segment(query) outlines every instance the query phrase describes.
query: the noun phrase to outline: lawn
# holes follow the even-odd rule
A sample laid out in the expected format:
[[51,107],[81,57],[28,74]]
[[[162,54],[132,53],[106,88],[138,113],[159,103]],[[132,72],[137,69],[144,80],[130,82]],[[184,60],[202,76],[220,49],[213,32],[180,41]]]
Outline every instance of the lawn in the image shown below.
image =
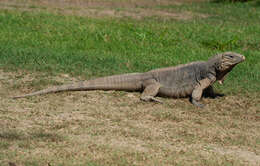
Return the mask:
[[[163,0],[159,2],[152,0],[113,0],[103,1],[79,0],[75,1],[69,0],[63,2],[36,0],[29,1],[3,0],[0,4],[0,142],[0,165],[6,165],[10,162],[22,165],[136,165],[260,165],[260,84],[260,6],[257,2],[241,3],[215,3],[207,1],[177,1]],[[8,97],[56,85],[108,75],[135,72],[144,72],[152,69],[177,65],[199,60],[207,60],[210,56],[227,51],[232,51],[245,55],[246,61],[233,69],[223,86],[215,85],[217,92],[225,93],[225,97],[218,99],[203,99],[207,106],[203,109],[194,108],[187,99],[162,99],[164,104],[146,103],[139,101],[139,93],[113,92],[72,92],[35,97],[27,99],[13,100]]]

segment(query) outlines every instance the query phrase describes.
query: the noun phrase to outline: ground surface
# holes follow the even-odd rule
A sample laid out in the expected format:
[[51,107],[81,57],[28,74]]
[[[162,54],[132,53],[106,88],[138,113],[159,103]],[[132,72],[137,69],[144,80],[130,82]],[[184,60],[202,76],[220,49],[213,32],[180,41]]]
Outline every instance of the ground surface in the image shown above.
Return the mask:
[[[249,93],[228,93],[224,97],[216,99],[202,99],[207,106],[203,109],[199,109],[190,104],[188,99],[161,99],[164,104],[146,103],[139,101],[139,93],[93,91],[89,92],[70,92],[40,96],[24,99],[15,100],[8,98],[12,96],[27,93],[51,86],[74,82],[85,79],[84,76],[73,77],[68,74],[60,74],[65,72],[51,74],[46,71],[41,72],[30,69],[24,70],[17,66],[17,70],[13,71],[0,69],[0,165],[87,165],[91,166],[102,165],[245,165],[256,166],[260,165],[260,94],[256,87],[242,85],[252,91]],[[2,9],[36,12],[42,12],[46,10],[50,12],[91,17],[101,19],[105,17],[114,17],[118,18],[129,17],[137,20],[152,16],[180,20],[191,20],[195,18],[207,18],[209,14],[194,12],[179,12],[168,10],[160,10],[157,6],[180,5],[185,1],[155,0],[109,0],[105,1],[83,0],[46,1],[40,0],[27,1],[1,0],[0,5]],[[231,75],[232,79],[227,81],[228,88],[237,87],[246,79],[242,76],[254,69],[258,69],[257,62],[253,60],[254,56],[248,53],[247,60],[251,58],[252,65],[247,64],[232,73],[241,74],[241,78],[236,75]],[[252,42],[236,46],[246,46],[242,49],[257,49],[258,45]],[[20,46],[16,41],[25,41],[21,46],[28,44],[25,39],[28,32],[24,31],[25,36],[15,38],[14,43]],[[256,81],[259,76],[255,71],[248,81]],[[0,46],[1,54],[9,48]],[[23,51],[18,50],[18,56],[23,56]],[[13,42],[7,42],[7,46],[12,46]],[[16,55],[15,51],[5,55]],[[7,62],[13,65],[11,60],[6,58]],[[131,62],[127,62],[125,66],[131,66]],[[50,60],[52,65],[58,62]],[[185,37],[181,40],[188,41]],[[31,62],[29,58],[24,60]],[[132,63],[132,68],[136,67]],[[237,81],[239,77],[242,81]],[[0,38],[1,43],[4,39]],[[62,50],[58,47],[58,51]]]
[[13,100],[6,97],[32,91],[30,87],[33,79],[41,77],[59,84],[78,81],[65,75],[50,78],[45,74],[14,73],[1,71],[0,86],[0,121],[1,129],[0,133],[1,149],[0,158],[1,166],[11,162],[21,165],[55,165],[59,164],[64,165],[156,165],[256,165],[260,163],[259,139],[260,128],[259,109],[260,98],[257,94],[229,96],[218,99],[203,99],[207,106],[203,109],[199,109],[191,105],[187,99],[162,99],[164,104],[146,103],[139,101],[139,93],[113,92],[98,91],[94,92],[73,92],[47,95],[35,97],[28,99]]

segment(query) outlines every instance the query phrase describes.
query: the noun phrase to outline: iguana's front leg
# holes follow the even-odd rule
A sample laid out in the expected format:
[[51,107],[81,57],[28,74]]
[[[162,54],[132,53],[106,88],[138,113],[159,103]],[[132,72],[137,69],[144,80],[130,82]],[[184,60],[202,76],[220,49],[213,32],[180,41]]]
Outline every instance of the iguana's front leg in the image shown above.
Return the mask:
[[204,88],[203,95],[203,96],[208,97],[215,98],[216,96],[216,95],[212,86],[207,87],[205,90]]
[[161,86],[161,84],[157,82],[158,81],[151,79],[153,80],[148,80],[144,82],[144,90],[141,95],[140,99],[144,101],[153,101],[162,103],[163,102],[159,100],[154,97],[158,94],[158,93]]
[[207,88],[211,85],[216,81],[216,77],[212,76],[208,78],[206,78],[204,79],[199,81],[199,82],[195,87],[192,93],[192,98],[191,100],[192,104],[193,104],[199,107],[204,107],[204,105],[198,101],[200,100],[202,96],[203,90]]

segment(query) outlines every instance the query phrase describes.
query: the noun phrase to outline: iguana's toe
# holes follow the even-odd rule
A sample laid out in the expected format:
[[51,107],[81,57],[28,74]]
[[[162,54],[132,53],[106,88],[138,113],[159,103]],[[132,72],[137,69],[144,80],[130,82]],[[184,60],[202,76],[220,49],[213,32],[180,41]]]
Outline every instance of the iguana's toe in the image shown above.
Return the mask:
[[143,101],[147,101],[145,102],[150,101],[161,103],[164,103],[162,101],[152,96],[147,96],[139,98]]

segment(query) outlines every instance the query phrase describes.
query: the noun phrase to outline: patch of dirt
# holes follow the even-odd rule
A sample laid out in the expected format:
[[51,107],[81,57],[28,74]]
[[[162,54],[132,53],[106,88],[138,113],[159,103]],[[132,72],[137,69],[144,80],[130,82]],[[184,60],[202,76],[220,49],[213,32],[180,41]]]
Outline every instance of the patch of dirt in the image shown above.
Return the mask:
[[199,17],[204,18],[208,16],[202,14],[189,12],[177,12],[171,11],[171,12],[156,8],[157,6],[178,5],[189,1],[184,1],[176,0],[172,1],[168,0],[128,0],[124,1],[116,0],[110,0],[106,1],[102,0],[98,1],[88,0],[40,0],[27,1],[7,0],[2,0],[0,3],[0,8],[5,9],[12,10],[33,11],[37,11],[48,10],[46,11],[62,14],[76,15],[80,16],[97,17],[115,17],[117,18],[128,17],[136,19],[141,19],[147,17],[157,17],[165,19],[174,18],[172,19],[185,20],[191,19],[194,17]]
[[94,8],[98,7],[102,8],[106,7],[113,8],[126,8],[147,7],[151,7],[159,5],[177,5],[182,3],[186,1],[176,0],[122,0],[72,0],[1,0],[1,2],[7,4],[28,5],[32,5],[50,7],[64,8],[71,7],[71,8],[76,7],[82,7],[87,8],[94,7]]
[[[47,76],[43,73],[7,72],[0,71],[0,156],[6,159],[1,162],[19,161],[17,164],[23,165],[30,160],[51,162],[55,165],[72,161],[79,165],[85,162],[86,156],[89,160],[102,165],[119,165],[125,162],[134,163],[138,165],[154,165],[158,163],[162,165],[172,165],[179,163],[186,165],[224,165],[231,162],[235,165],[259,165],[260,153],[259,146],[260,130],[259,105],[260,101],[259,94],[255,94],[236,96],[228,96],[218,99],[204,99],[203,103],[208,105],[203,109],[199,109],[190,104],[188,99],[172,99],[162,98],[163,104],[141,102],[139,99],[140,93],[106,91],[69,92],[37,96],[25,99],[12,100],[8,97],[34,91],[39,88],[50,87],[54,81],[64,84],[79,81],[79,78],[72,78],[65,74],[57,76]],[[46,85],[33,85],[30,83],[36,79],[45,79],[52,80]],[[43,165],[47,163],[39,163]]]

